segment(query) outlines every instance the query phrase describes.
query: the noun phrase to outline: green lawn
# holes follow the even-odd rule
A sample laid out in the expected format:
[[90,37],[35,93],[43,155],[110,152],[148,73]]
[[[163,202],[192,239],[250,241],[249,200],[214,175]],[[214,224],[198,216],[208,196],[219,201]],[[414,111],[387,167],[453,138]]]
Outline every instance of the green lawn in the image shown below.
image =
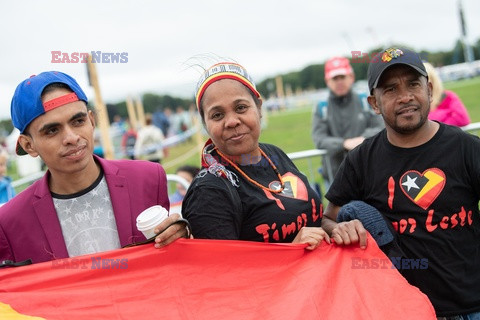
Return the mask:
[[311,138],[311,118],[313,105],[308,107],[280,112],[273,113],[266,116],[265,115],[267,124],[260,137],[260,141],[276,145],[283,149],[286,153],[310,149],[314,148],[313,142]]

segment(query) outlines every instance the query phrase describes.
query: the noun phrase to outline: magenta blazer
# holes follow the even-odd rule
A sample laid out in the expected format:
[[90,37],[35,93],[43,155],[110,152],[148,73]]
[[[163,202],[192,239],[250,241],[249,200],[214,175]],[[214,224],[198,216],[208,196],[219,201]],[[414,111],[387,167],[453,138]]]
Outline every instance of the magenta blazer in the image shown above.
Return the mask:
[[[17,262],[29,259],[36,263],[68,257],[68,254],[57,215],[48,185],[49,171],[44,177],[33,184],[8,202],[0,208],[0,261],[11,260]],[[121,246],[146,239],[136,228],[136,217],[145,209],[151,206],[159,204],[169,209],[166,175],[162,166],[153,162],[125,160],[107,160],[94,156],[103,169],[110,195],[117,226]]]

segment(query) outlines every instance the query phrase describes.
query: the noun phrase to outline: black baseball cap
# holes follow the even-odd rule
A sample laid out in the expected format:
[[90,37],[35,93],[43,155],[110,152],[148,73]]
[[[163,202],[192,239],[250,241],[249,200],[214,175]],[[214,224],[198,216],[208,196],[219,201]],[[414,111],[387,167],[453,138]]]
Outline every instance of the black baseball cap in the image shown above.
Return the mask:
[[404,48],[391,47],[377,54],[370,62],[367,73],[368,84],[370,95],[376,87],[381,76],[386,69],[397,64],[402,64],[410,66],[422,75],[428,78],[427,72],[419,54],[411,50]]

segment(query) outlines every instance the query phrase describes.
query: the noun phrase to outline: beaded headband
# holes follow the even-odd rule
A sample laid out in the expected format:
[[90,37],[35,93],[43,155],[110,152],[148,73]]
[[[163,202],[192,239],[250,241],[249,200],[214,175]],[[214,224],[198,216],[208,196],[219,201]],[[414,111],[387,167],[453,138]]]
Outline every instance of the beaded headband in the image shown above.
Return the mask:
[[200,103],[203,96],[208,86],[217,81],[223,79],[230,79],[235,80],[240,82],[246,86],[258,97],[260,97],[260,94],[257,90],[254,83],[252,78],[242,66],[238,64],[230,62],[223,62],[214,65],[205,71],[205,72],[200,79],[197,84],[196,93],[196,103],[198,111],[200,111]]

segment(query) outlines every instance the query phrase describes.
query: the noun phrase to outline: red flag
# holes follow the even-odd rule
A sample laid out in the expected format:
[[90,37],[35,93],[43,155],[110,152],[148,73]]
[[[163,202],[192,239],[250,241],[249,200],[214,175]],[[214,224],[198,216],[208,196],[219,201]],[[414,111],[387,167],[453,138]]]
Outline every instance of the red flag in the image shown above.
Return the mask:
[[0,319],[32,319],[23,315],[35,316],[46,319],[210,319],[428,319],[437,319],[428,298],[415,287],[409,285],[375,244],[373,239],[369,237],[369,246],[365,251],[357,247],[341,247],[324,243],[314,251],[304,250],[305,245],[285,244],[273,244],[239,241],[181,239],[163,249],[156,249],[150,244],[141,246],[67,259],[57,260],[23,267],[0,270]]

